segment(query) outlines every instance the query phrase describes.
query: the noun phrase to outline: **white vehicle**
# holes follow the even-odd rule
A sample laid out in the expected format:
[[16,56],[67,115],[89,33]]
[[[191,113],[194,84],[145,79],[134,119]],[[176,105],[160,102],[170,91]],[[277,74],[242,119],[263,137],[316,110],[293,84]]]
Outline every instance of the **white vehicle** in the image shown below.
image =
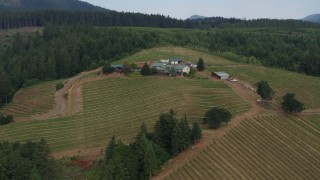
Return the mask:
[[231,82],[237,82],[239,80],[235,79],[227,79]]

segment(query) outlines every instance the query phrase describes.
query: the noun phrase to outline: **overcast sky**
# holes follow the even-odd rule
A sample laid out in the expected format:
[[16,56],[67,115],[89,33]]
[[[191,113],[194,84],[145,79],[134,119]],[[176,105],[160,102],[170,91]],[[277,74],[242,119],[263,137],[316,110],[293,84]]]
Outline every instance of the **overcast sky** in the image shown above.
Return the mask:
[[186,0],[114,0],[82,0],[98,6],[117,11],[136,12],[168,15],[172,17],[184,19],[196,14],[210,17],[214,16],[231,17],[252,19],[257,18],[266,18],[289,19],[300,19],[311,14],[320,14],[320,0],[192,0],[194,1]]

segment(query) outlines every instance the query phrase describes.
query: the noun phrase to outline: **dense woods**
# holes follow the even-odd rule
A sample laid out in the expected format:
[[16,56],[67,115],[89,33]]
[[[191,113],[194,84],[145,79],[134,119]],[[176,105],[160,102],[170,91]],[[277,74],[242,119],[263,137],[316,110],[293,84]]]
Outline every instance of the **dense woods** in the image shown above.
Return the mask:
[[41,81],[64,78],[72,76],[82,71],[96,68],[102,66],[106,63],[142,49],[151,47],[159,42],[158,36],[152,32],[146,32],[129,30],[116,28],[107,29],[96,29],[90,26],[76,26],[62,27],[51,25],[47,25],[43,31],[43,35],[37,33],[31,38],[24,39],[20,34],[15,35],[12,45],[0,54],[0,69],[2,69],[0,79],[0,105],[10,101],[15,91],[26,85]]
[[191,28],[192,26],[190,21],[186,21],[180,20],[175,19],[161,15],[148,15],[140,13],[121,12],[111,11],[78,11],[56,10],[39,10],[41,11],[19,12],[0,12],[0,29],[5,29],[25,27],[36,26],[44,26],[48,24],[66,25],[81,24],[96,26],[131,26],[148,27],[171,28]]
[[[320,25],[316,23],[312,23],[299,20],[287,20],[265,19],[248,20],[232,18],[212,17],[212,18],[193,20],[181,20],[158,14],[148,14],[125,12],[121,12],[106,10],[103,11],[98,9],[94,11],[90,10],[84,10],[84,8],[79,7],[77,11],[73,11],[60,9],[61,10],[53,10],[21,11],[0,11],[0,29],[6,29],[35,26],[44,26],[48,24],[68,25],[79,24],[83,24],[95,26],[108,26],[106,27],[118,26],[153,27],[166,28],[196,28],[200,29],[221,28],[262,28],[266,27],[289,28],[311,28],[320,27]],[[75,6],[71,9],[77,9]]]
[[50,151],[46,141],[42,139],[38,142],[27,142],[23,144],[19,143],[0,142],[0,179],[22,179],[26,180],[45,179],[55,179],[55,162],[50,155]]
[[197,30],[169,29],[135,28],[96,28],[92,26],[81,25],[61,26],[48,24],[42,32],[38,32],[31,37],[27,38],[19,34],[15,35],[11,46],[5,47],[0,51],[0,95],[0,104],[10,101],[15,91],[23,86],[46,80],[64,78],[72,76],[82,71],[99,67],[145,48],[149,48],[161,45],[172,45],[205,50],[241,63],[260,64],[271,67],[278,67],[293,71],[315,76],[320,76],[320,35],[317,30],[311,29],[275,29],[271,28],[251,29],[220,29],[208,31]]

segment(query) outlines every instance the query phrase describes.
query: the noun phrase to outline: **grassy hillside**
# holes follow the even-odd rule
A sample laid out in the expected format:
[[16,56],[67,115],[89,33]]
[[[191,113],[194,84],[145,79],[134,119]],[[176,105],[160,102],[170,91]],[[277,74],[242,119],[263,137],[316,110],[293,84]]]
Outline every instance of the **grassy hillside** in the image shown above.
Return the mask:
[[139,127],[143,121],[151,130],[160,113],[166,112],[171,108],[177,111],[180,117],[186,114],[190,122],[195,121],[201,121],[205,111],[214,106],[225,107],[235,115],[246,112],[250,107],[226,85],[221,82],[216,82],[206,79],[181,79],[154,77],[148,78],[108,78],[86,84],[83,89],[84,95],[84,111],[76,116],[40,121],[23,122],[0,127],[1,136],[0,140],[20,140],[18,141],[36,140],[43,136],[48,142],[53,151],[61,151],[74,148],[91,147],[104,145],[113,134],[127,142],[135,138]]
[[[114,64],[128,62],[128,63],[139,62],[152,61],[156,61],[162,59],[176,58],[180,58],[187,61],[192,61],[196,63],[197,63],[199,58],[202,57],[206,62],[210,62],[211,65],[225,65],[238,64],[238,63],[227,60],[227,59],[212,55],[207,53],[180,47],[170,46],[172,47],[161,47],[144,50],[141,51],[131,56],[122,59],[113,63]],[[179,31],[179,29],[176,30]]]
[[140,61],[154,61],[159,59],[163,59],[175,57],[178,57],[188,61],[192,61],[197,62],[200,56],[204,59],[207,66],[207,72],[212,71],[225,71],[232,76],[249,83],[253,85],[260,80],[267,80],[275,91],[275,100],[272,102],[275,107],[280,107],[283,95],[288,92],[295,93],[298,99],[304,103],[308,109],[316,109],[320,108],[320,90],[320,78],[316,77],[308,76],[302,74],[274,68],[268,68],[260,66],[246,65],[240,64],[215,56],[205,53],[184,48],[174,47],[162,47],[142,51],[114,63],[130,62],[129,63]]
[[320,162],[319,144],[320,140],[320,115],[307,116],[299,118],[291,116],[271,115],[253,118],[248,119],[230,131],[223,137],[215,141],[203,151],[182,167],[172,172],[168,179],[318,179],[320,176],[319,168]]
[[316,109],[320,108],[320,90],[320,78],[316,77],[307,76],[305,75],[278,69],[253,66],[213,66],[209,69],[216,71],[225,71],[229,73],[233,76],[244,81],[248,82],[253,85],[260,80],[267,80],[272,88],[275,90],[275,98],[272,103],[277,107],[280,107],[280,103],[282,102],[282,96],[288,92],[291,93],[295,93],[297,98],[305,104],[306,108],[311,109]]

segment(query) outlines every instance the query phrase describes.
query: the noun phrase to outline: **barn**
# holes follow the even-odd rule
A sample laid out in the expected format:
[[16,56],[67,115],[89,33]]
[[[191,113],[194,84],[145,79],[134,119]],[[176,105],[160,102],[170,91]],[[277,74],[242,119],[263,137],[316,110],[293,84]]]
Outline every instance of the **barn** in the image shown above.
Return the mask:
[[225,72],[212,72],[212,74],[211,72],[212,76],[214,76],[220,79],[227,79],[231,76]]

